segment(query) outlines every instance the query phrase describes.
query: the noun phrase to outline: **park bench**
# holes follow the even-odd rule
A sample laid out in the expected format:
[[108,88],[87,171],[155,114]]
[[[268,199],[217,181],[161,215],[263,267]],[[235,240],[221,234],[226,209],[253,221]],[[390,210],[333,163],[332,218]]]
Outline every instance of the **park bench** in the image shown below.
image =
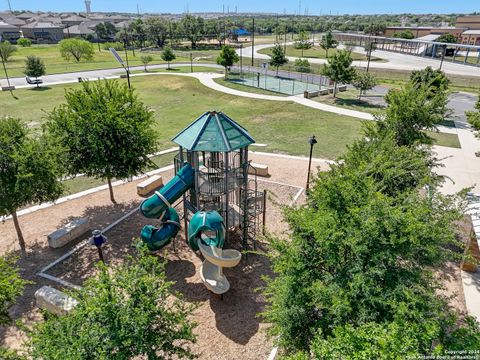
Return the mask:
[[35,292],[36,305],[40,308],[48,311],[55,314],[60,315],[64,315],[71,311],[78,303],[77,300],[58,290],[49,286],[43,286]]
[[10,91],[15,90],[15,86],[2,86],[1,89],[3,91]]
[[266,165],[254,163],[250,163],[250,165],[248,169],[248,173],[254,175],[265,177],[269,176],[269,173],[268,166]]
[[149,177],[149,178],[142,182],[137,185],[137,194],[142,197],[146,197],[155,190],[160,189],[163,185],[163,181],[162,176],[156,175],[154,175]]
[[323,95],[328,95],[329,91],[328,89],[321,89],[323,90],[309,91],[305,91],[304,93],[304,97],[309,99],[312,98],[317,97]]
[[54,248],[58,248],[62,247],[73,240],[77,238],[85,233],[89,230],[89,222],[87,218],[80,218],[72,221],[63,227],[48,235],[48,242],[50,247]]
[[32,78],[27,76],[26,79],[27,83],[31,85],[38,85],[43,83],[43,80],[36,78],[37,79],[32,79]]

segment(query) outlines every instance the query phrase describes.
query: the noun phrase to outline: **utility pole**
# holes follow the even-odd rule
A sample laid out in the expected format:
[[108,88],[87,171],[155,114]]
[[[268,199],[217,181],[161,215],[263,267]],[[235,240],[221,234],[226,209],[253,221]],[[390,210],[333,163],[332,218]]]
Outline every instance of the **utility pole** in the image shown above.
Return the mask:
[[125,47],[126,65],[127,65],[126,69],[127,77],[128,87],[131,88],[130,77],[130,73],[128,56],[127,43],[128,38],[126,37],[128,36],[127,31],[125,26],[124,25],[125,38],[125,42],[124,49]]
[[5,62],[3,58],[4,57],[1,57],[4,71],[5,73],[6,78],[9,90],[12,96],[13,96],[12,88],[10,83],[7,71]]
[[253,17],[252,22],[252,49],[251,64],[252,68],[254,65],[254,48],[255,28],[255,20]]

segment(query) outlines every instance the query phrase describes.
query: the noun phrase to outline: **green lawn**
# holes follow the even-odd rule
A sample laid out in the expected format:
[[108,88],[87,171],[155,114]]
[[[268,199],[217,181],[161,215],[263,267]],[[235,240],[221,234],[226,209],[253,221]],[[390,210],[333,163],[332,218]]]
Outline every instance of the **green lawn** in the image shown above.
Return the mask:
[[[154,110],[157,121],[156,127],[160,149],[172,146],[170,139],[183,128],[205,111],[210,110],[223,111],[248,129],[257,142],[269,144],[267,150],[298,155],[308,155],[308,138],[314,133],[319,141],[314,150],[315,156],[333,159],[345,151],[347,145],[359,136],[361,122],[353,118],[324,112],[288,102],[276,102],[237,97],[212,90],[205,87],[196,79],[163,75],[159,76],[133,77],[132,84],[137,90],[141,99]],[[8,92],[0,92],[0,116],[8,115],[22,118],[29,122],[31,126],[38,127],[44,120],[45,113],[63,102],[65,88],[78,87],[79,84],[54,86],[40,90],[28,89],[15,90],[14,94],[18,99],[12,98]]]
[[458,136],[455,134],[426,131],[427,135],[434,139],[434,145],[449,147],[456,148],[461,148],[461,145]]
[[[287,45],[286,50],[286,55],[294,57],[317,58],[326,59],[326,51],[319,46],[315,46],[309,49],[304,51],[302,56],[302,49],[297,49],[292,45]],[[368,59],[364,54],[353,52],[351,54],[353,60],[361,60],[363,61]],[[266,48],[257,52],[262,54],[271,55],[272,51],[272,48]],[[329,57],[333,56],[337,50],[335,49],[330,49],[328,53]],[[372,56],[371,61],[383,61],[382,59]]]
[[342,107],[358,111],[367,112],[372,114],[376,114],[382,111],[384,107],[375,105],[361,99],[359,101],[358,97],[359,91],[354,89],[348,89],[347,91],[341,92],[337,92],[336,98],[333,97],[333,95],[322,95],[311,99],[318,102],[325,103],[331,105]]
[[[9,77],[15,77],[24,76],[25,60],[27,56],[32,55],[38,56],[44,60],[46,67],[47,74],[63,73],[70,72],[112,68],[121,68],[121,67],[110,52],[105,50],[98,51],[97,46],[94,57],[91,61],[83,61],[77,62],[73,61],[67,61],[62,58],[58,49],[58,45],[35,45],[23,48],[17,45],[17,51],[11,56],[6,64]],[[194,53],[192,58],[209,62],[215,60],[219,52],[218,50],[195,50],[193,51],[180,51],[176,52],[177,58],[175,62],[190,62],[190,52]],[[141,55],[147,53],[155,59],[151,64],[156,64],[165,63],[161,58],[161,51],[149,51],[141,52],[137,50],[134,57],[132,51],[128,52],[129,66],[138,66],[143,65],[140,59]],[[0,78],[5,78],[3,68],[0,72]],[[124,51],[119,51],[120,56],[125,59],[125,55]]]
[[[170,69],[163,68],[151,69],[147,67],[148,73],[169,73],[173,74],[180,73],[188,73],[192,72],[190,65],[185,65],[179,66],[172,63]],[[224,70],[219,68],[215,68],[206,66],[193,66],[193,72],[208,72],[224,74]],[[145,70],[136,70],[131,72],[132,74],[145,73]]]

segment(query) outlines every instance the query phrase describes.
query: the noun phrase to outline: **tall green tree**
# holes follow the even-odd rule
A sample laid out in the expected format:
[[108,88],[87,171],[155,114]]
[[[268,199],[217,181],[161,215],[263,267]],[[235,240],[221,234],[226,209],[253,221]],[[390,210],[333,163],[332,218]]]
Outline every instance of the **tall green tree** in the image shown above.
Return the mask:
[[364,29],[364,33],[366,34],[378,36],[383,34],[386,28],[386,25],[382,23],[369,23]]
[[[426,356],[459,346],[464,349],[474,349],[479,346],[479,337],[471,336],[479,324],[465,328],[456,321],[456,314],[449,306],[446,298],[439,295],[440,284],[434,276],[434,271],[443,268],[446,262],[459,257],[452,249],[461,246],[456,237],[455,224],[463,215],[457,203],[462,203],[461,198],[443,196],[437,189],[439,178],[431,171],[435,162],[429,148],[398,145],[393,131],[378,131],[376,123],[368,123],[365,132],[365,137],[351,145],[336,166],[332,166],[331,171],[319,173],[309,194],[306,206],[285,210],[285,217],[291,228],[291,239],[271,239],[272,249],[270,255],[276,276],[268,283],[266,293],[269,305],[265,314],[266,321],[272,324],[271,333],[277,336],[279,345],[288,353],[302,352],[307,355],[295,358],[330,359],[395,359],[399,354],[386,355],[390,351],[400,350],[416,356]],[[422,191],[427,184],[430,188],[429,196],[423,196]],[[470,334],[464,341],[461,332]],[[450,339],[446,339],[445,334],[456,334]]]
[[180,28],[183,32],[183,36],[188,39],[191,43],[192,50],[196,48],[198,42],[204,39],[205,22],[203,18],[199,16],[197,17],[188,14],[182,18],[180,22]]
[[114,265],[108,268],[102,263],[98,266],[99,274],[95,277],[86,281],[82,289],[70,294],[79,300],[79,304],[65,316],[48,316],[45,322],[37,324],[33,330],[30,345],[30,355],[32,359],[68,360],[95,359],[99,360],[150,359],[195,358],[190,347],[196,339],[192,329],[196,326],[188,319],[194,309],[183,301],[181,295],[172,290],[173,283],[168,281],[165,274],[164,263],[159,262],[157,257],[150,255],[144,248],[139,254],[128,258],[120,265]]
[[121,84],[116,81],[99,81],[94,83],[83,82],[81,89],[67,89],[65,95],[66,103],[59,106],[49,113],[46,127],[64,151],[64,163],[69,174],[73,176],[80,173],[107,181],[109,188],[111,201],[115,203],[112,185],[112,179],[125,179],[137,175],[152,164],[147,155],[154,153],[156,149],[156,135],[153,129],[154,120],[152,111],[139,100],[133,89],[129,89],[126,84]]
[[128,31],[131,35],[133,40],[138,45],[136,46],[141,48],[145,47],[145,41],[147,37],[147,34],[145,25],[142,19],[135,19],[134,21],[130,23],[128,27]]
[[166,46],[168,47],[165,47],[162,53],[162,60],[166,61],[167,63],[167,68],[170,69],[170,62],[176,59],[176,56],[170,46]]
[[393,89],[389,91],[385,98],[387,105],[384,115],[384,120],[381,124],[386,126],[394,131],[397,143],[400,145],[411,145],[417,143],[426,143],[430,144],[432,140],[424,131],[426,130],[435,131],[437,126],[444,120],[448,112],[447,105],[448,98],[446,92],[432,92],[432,88],[424,85],[414,85],[410,83],[399,90]]
[[355,88],[359,90],[359,94],[358,99],[360,100],[362,95],[365,91],[370,90],[375,87],[378,83],[376,77],[370,73],[364,72],[357,72],[357,73],[354,78],[352,84]]
[[[25,63],[25,68],[24,72],[26,76],[30,77],[34,77],[38,80],[38,77],[44,76],[46,74],[46,70],[45,65],[42,59],[36,56],[27,56]],[[38,88],[39,86],[38,81],[36,85]]]
[[206,29],[206,35],[210,37],[214,37],[218,42],[219,47],[220,46],[225,45],[225,42],[227,38],[227,32],[226,34],[227,28],[226,19],[222,19],[223,23],[217,19],[211,19],[206,21],[205,25]]
[[217,64],[218,64],[224,67],[225,71],[225,77],[229,76],[228,75],[228,69],[232,66],[237,62],[239,61],[239,57],[234,48],[230,47],[231,46],[224,45],[221,50],[219,55],[217,58]]
[[438,69],[434,69],[429,66],[421,70],[415,70],[411,72],[410,78],[410,82],[415,86],[424,86],[431,89],[432,95],[434,95],[440,92],[446,93],[449,87],[450,81],[447,77],[444,72]]
[[8,41],[0,41],[0,60],[1,58],[4,62],[8,62],[9,57],[15,52],[17,51],[16,47],[13,45]]
[[270,65],[276,68],[276,73],[278,76],[278,73],[279,67],[284,65],[288,63],[288,60],[286,56],[283,48],[280,44],[276,44],[274,48],[272,50],[272,55],[270,55],[271,59],[269,63],[270,63]]
[[403,31],[394,33],[393,37],[397,38],[406,39],[414,39],[415,37],[415,36],[411,30],[408,29]]
[[63,187],[58,180],[62,174],[58,164],[56,152],[43,137],[37,137],[29,131],[28,126],[18,119],[10,118],[0,119],[0,216],[12,216],[21,252],[26,253],[26,246],[16,211],[25,206],[56,200],[63,193]]
[[309,34],[305,31],[301,31],[298,35],[295,41],[294,45],[296,49],[301,49],[301,55],[303,58],[304,54],[304,50],[306,50],[310,49],[313,45],[310,38]]
[[331,31],[332,30],[328,30],[322,37],[321,41],[320,42],[320,47],[325,50],[327,59],[329,58],[328,55],[329,49],[335,48],[338,46],[338,42],[335,40]]
[[452,43],[454,44],[458,42],[458,40],[456,36],[452,34],[448,33],[445,33],[443,34],[435,40],[436,42],[447,43]]
[[104,41],[109,41],[114,39],[117,32],[117,30],[113,24],[109,22],[103,22],[98,24],[97,24],[94,29],[98,39]]
[[351,65],[353,61],[351,57],[351,53],[345,50],[340,50],[335,53],[334,56],[328,59],[328,63],[323,66],[321,70],[322,75],[326,76],[334,82],[334,89],[333,96],[336,97],[337,89],[338,84],[345,84],[349,83],[354,79],[356,74],[356,70]]
[[163,18],[159,17],[151,17],[145,20],[145,25],[146,37],[159,48],[163,48],[168,35],[168,27],[166,22]]
[[85,40],[77,38],[68,38],[60,41],[58,46],[62,57],[66,60],[75,59],[76,62],[83,60],[87,61],[92,59],[94,54],[94,48],[93,44]]
[[[477,137],[480,137],[480,95],[475,106],[475,110],[466,112],[467,120],[474,130]],[[477,156],[479,155],[477,152]]]

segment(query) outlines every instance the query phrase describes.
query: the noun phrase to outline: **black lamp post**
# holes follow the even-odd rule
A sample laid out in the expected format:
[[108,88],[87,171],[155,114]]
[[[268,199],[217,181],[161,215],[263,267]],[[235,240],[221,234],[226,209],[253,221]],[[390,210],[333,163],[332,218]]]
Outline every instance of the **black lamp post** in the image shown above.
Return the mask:
[[308,169],[307,179],[306,186],[306,190],[308,193],[309,187],[310,176],[311,170],[311,165],[313,152],[313,148],[316,143],[317,145],[317,141],[314,135],[312,135],[309,140],[310,148],[309,162]]
[[446,52],[447,45],[445,44],[444,44],[442,45],[441,46],[443,50],[442,53],[441,61],[439,69],[440,71],[442,68]]
[[102,245],[106,242],[107,238],[107,237],[103,235],[101,231],[97,230],[92,231],[92,236],[90,239],[90,243],[95,246],[97,247],[100,261],[104,262],[103,252],[102,249]]

